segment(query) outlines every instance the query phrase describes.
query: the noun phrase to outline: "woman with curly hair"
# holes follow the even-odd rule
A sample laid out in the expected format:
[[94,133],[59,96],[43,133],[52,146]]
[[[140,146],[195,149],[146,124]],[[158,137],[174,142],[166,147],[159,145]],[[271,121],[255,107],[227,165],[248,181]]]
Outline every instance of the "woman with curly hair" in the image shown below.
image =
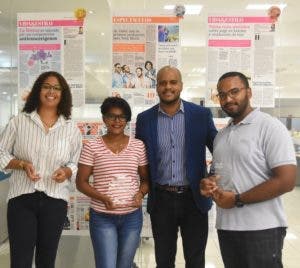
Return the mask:
[[54,267],[58,245],[67,211],[67,204],[69,196],[69,185],[71,180],[75,179],[77,171],[77,165],[81,148],[81,135],[78,128],[70,118],[71,114],[72,100],[70,89],[62,75],[56,72],[50,71],[41,74],[35,82],[21,113],[10,120],[0,137],[0,170],[7,172],[12,171],[8,196],[8,204],[7,217],[10,246],[11,268],[31,268],[34,251],[36,268]]
[[[96,268],[131,268],[136,250],[139,244],[142,225],[142,200],[149,190],[148,171],[148,162],[146,156],[145,146],[142,141],[128,136],[124,132],[127,124],[131,119],[131,110],[129,105],[124,99],[117,97],[108,97],[104,101],[101,107],[102,117],[107,129],[107,134],[90,141],[84,145],[79,162],[79,166],[77,178],[77,187],[79,191],[92,198],[90,212],[90,233],[94,250]],[[89,177],[93,174],[93,184],[89,184]]]

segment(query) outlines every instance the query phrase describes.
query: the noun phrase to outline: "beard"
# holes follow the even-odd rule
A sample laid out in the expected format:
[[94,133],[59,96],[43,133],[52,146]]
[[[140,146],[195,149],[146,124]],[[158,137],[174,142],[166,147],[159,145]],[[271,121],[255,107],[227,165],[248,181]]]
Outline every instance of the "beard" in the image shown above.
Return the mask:
[[[235,118],[241,117],[246,111],[249,105],[249,100],[247,99],[245,100],[243,100],[240,104],[235,102],[236,103],[228,103],[223,106],[222,105],[222,109],[226,114],[234,119]],[[237,107],[237,109],[235,110],[231,110],[227,107],[231,105],[236,105]]]
[[174,99],[168,100],[164,99],[160,97],[160,102],[164,104],[169,105],[173,104],[178,103],[178,101],[180,98],[180,96],[176,96]]

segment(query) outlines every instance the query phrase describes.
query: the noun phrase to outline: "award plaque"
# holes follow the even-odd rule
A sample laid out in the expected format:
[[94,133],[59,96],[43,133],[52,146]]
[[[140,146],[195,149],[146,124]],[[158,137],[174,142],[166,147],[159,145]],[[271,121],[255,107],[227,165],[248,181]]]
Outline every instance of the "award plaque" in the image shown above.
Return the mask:
[[115,176],[109,184],[108,191],[108,195],[111,199],[115,207],[128,207],[133,205],[134,199],[134,195],[137,193],[138,189],[138,183],[137,178],[132,177],[128,175],[122,174],[118,174],[120,175]]
[[229,164],[225,165],[224,163],[220,162],[215,162],[212,171],[213,175],[218,175],[221,177],[217,180],[217,184],[220,189],[227,191],[231,191],[235,192],[235,188],[232,179],[232,175],[231,168]]

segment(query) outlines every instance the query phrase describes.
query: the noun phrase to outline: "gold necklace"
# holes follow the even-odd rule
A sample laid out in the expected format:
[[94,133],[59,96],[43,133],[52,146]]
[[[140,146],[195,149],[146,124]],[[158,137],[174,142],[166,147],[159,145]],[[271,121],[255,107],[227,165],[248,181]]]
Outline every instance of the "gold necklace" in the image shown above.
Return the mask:
[[119,143],[121,144],[115,143],[116,144],[112,143],[114,144],[107,144],[107,146],[113,153],[118,154],[124,149],[125,145],[124,143]]
[[124,142],[120,143],[111,143],[107,142],[109,143],[105,143],[106,145],[113,153],[118,154],[125,148],[125,144]]
[[46,128],[52,128],[55,124],[57,120],[56,118],[56,120],[51,122],[52,123],[47,123],[43,120],[40,118],[43,124]]
[[115,151],[116,154],[118,154],[124,149],[125,145],[126,144],[120,143],[122,144],[116,144],[116,148],[117,147]]

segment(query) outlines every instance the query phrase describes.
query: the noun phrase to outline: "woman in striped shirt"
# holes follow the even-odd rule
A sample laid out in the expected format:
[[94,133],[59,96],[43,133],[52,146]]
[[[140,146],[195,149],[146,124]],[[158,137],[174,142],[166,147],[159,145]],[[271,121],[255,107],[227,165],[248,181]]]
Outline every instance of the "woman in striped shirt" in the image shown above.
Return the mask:
[[37,268],[51,268],[55,266],[55,259],[58,245],[67,211],[67,203],[69,196],[69,189],[70,181],[75,179],[77,171],[77,165],[81,148],[81,135],[79,130],[70,118],[71,113],[72,101],[70,89],[65,79],[58,73],[52,71],[41,74],[36,80],[24,106],[23,112],[10,120],[0,137],[0,170],[7,172],[12,171],[8,196],[8,205],[7,216],[10,245],[11,268],[31,268],[34,250],[35,248],[35,262]]
[[[94,140],[88,142],[83,148],[79,162],[79,166],[77,178],[77,189],[92,198],[90,213],[90,232],[93,245],[96,265],[97,268],[131,268],[136,250],[138,246],[139,242],[142,225],[142,211],[141,207],[143,198],[149,189],[148,174],[148,165],[146,156],[145,147],[142,141],[128,136],[123,133],[127,123],[131,120],[131,111],[129,105],[124,99],[117,97],[109,97],[102,103],[101,110],[103,120],[107,128],[107,134]],[[93,186],[89,182],[89,176],[93,174]]]

